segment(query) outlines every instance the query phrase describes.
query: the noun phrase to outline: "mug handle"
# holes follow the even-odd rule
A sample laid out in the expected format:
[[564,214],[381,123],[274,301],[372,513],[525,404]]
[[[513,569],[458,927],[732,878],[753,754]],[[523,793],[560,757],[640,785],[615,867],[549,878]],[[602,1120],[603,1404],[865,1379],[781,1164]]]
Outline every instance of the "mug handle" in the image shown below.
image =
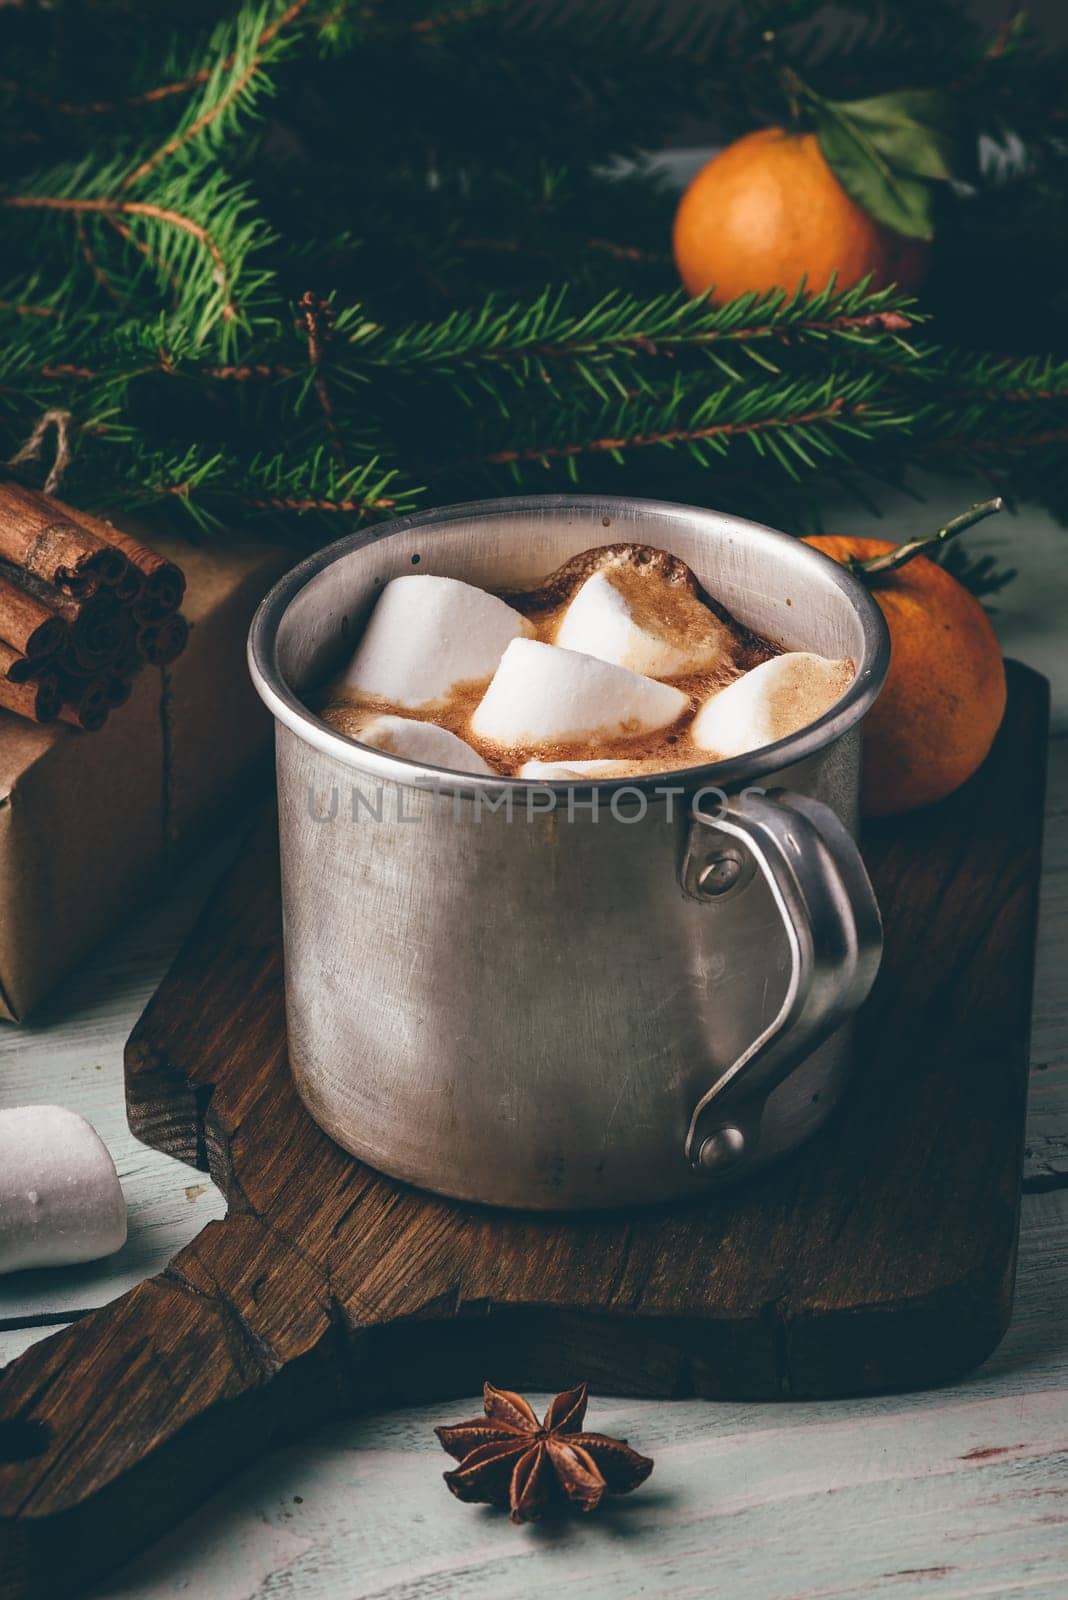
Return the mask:
[[878,906],[856,843],[835,813],[824,803],[794,792],[747,790],[732,798],[722,814],[709,816],[694,806],[681,876],[684,892],[702,901],[720,902],[744,889],[757,870],[764,876],[785,927],[790,953],[790,976],[780,1012],[699,1100],[691,1115],[684,1153],[695,1172],[715,1176],[755,1153],[764,1105],[772,1090],[808,1055],[856,1011],[871,990],[881,959],[882,931]]

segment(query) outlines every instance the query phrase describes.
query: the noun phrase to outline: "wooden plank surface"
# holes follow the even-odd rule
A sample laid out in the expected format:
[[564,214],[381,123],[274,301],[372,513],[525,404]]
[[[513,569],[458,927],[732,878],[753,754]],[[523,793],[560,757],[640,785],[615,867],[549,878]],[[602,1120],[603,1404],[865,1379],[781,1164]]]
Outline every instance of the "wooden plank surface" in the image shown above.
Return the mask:
[[[1068,640],[1063,623],[1068,597],[1065,531],[1034,509],[984,525],[968,538],[1021,568],[1020,578],[999,600],[995,623],[1008,650],[1043,670],[1054,682],[1054,722],[1035,999],[1028,1163],[1014,1323],[995,1355],[966,1382],[932,1393],[798,1406],[596,1401],[592,1419],[660,1456],[654,1479],[605,1523],[517,1532],[489,1513],[456,1505],[437,1478],[444,1463],[428,1424],[477,1409],[471,1395],[449,1407],[381,1411],[322,1431],[307,1443],[279,1449],[95,1594],[98,1600],[159,1600],[179,1594],[223,1600],[431,1600],[480,1594],[540,1593],[571,1586],[594,1600],[657,1595],[683,1600],[729,1591],[741,1600],[866,1596],[886,1590],[930,1600],[1017,1594],[1060,1600],[1068,1586],[1068,1550],[1063,1539],[1064,1454],[1024,1454],[1028,1397],[1039,1393],[1055,1418],[1068,1416],[1068,1199],[1068,985]],[[90,1113],[113,1150],[126,1140],[121,1078],[121,1047],[147,995],[157,984],[195,910],[182,892],[168,906],[172,932],[147,918],[109,942],[29,1031],[0,1026],[0,1105],[59,1099]],[[90,1290],[47,1273],[47,1290],[25,1283],[12,1307],[18,1326],[0,1329],[0,1365],[45,1336],[73,1302],[100,1304],[128,1287],[128,1274],[102,1271]],[[132,1227],[150,1202],[158,1218],[149,1270],[156,1271],[200,1229],[200,1206],[220,1203],[213,1190],[192,1205],[183,1192],[195,1173],[152,1152],[153,1183],[132,1196]],[[954,483],[936,504],[895,501],[882,525],[847,508],[830,526],[908,538],[982,490]],[[985,1403],[983,1455],[960,1463],[941,1444],[941,1412],[975,1401]],[[863,1484],[848,1481],[854,1440],[898,1463],[873,1507]],[[781,1462],[808,1439],[821,1442],[820,1476],[793,1485]],[[725,1444],[736,1448],[754,1435],[746,1479],[722,1483]],[[753,1502],[737,1517],[727,1488]],[[513,1588],[493,1590],[493,1575]],[[933,1424],[918,1432],[916,1414]]]
[[885,1593],[915,1600],[1062,1599],[1068,1568],[1068,1361],[1062,1340],[1049,1337],[1068,1296],[1068,1193],[1037,1199],[1024,1241],[1016,1320],[1000,1351],[976,1378],[936,1393],[800,1406],[594,1401],[591,1424],[623,1437],[657,1459],[653,1476],[640,1491],[591,1522],[515,1530],[501,1515],[450,1501],[438,1474],[447,1464],[430,1432],[435,1423],[465,1414],[464,1403],[411,1408],[335,1424],[253,1468],[186,1524],[96,1592],[101,1600],[152,1600],[175,1593],[242,1600],[555,1600],[566,1592],[634,1600],[666,1596],[680,1600],[729,1595],[751,1600],[864,1600]]

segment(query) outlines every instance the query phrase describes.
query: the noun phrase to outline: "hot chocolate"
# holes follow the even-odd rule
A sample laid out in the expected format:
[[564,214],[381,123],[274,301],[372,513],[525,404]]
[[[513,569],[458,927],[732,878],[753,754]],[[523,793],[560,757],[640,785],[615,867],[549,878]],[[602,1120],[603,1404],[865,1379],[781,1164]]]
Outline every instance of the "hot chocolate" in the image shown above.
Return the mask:
[[742,625],[702,589],[688,566],[665,551],[638,544],[617,544],[588,550],[559,567],[534,589],[493,595],[451,578],[412,574],[386,584],[349,666],[325,695],[321,716],[337,730],[365,744],[445,769],[545,781],[577,781],[665,772],[707,763],[773,743],[817,719],[841,696],[853,678],[852,662],[781,650]]

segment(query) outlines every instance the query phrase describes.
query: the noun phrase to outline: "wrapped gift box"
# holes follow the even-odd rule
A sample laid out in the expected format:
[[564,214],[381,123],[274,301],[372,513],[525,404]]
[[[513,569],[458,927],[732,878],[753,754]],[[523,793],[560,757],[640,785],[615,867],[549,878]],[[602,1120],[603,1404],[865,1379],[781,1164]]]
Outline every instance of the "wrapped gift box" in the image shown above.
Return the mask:
[[249,542],[202,547],[140,528],[137,533],[182,566],[188,582],[183,610],[192,627],[187,651],[168,668],[142,670],[131,698],[97,734],[85,734],[58,723],[39,727],[0,710],[0,1018],[21,1021],[116,922],[165,880],[178,855],[222,808],[241,799],[241,790],[271,748],[271,720],[250,687],[245,662],[246,633],[255,605],[293,558],[278,546]]

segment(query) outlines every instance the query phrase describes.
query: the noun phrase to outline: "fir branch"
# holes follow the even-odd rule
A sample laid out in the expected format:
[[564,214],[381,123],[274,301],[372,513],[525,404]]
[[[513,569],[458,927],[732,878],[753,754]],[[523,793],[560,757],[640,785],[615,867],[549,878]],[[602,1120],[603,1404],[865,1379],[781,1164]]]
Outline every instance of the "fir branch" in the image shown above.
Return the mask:
[[372,514],[396,513],[398,503],[394,498],[380,497],[365,499],[317,497],[313,498],[290,496],[258,497],[238,495],[237,500],[251,510],[264,512],[304,514],[310,512],[337,514],[355,514],[361,517]]
[[177,453],[149,448],[118,430],[102,437],[94,457],[76,456],[72,489],[79,503],[114,507],[118,502],[131,509],[167,502],[182,510],[204,529],[218,528],[224,515],[236,513],[277,518],[287,515],[356,518],[397,515],[416,506],[421,491],[405,481],[402,474],[372,453],[348,470],[334,465],[320,446],[303,458],[290,453],[244,458],[225,450],[210,451],[194,444]]
[[116,216],[108,216],[107,223],[123,241],[140,253],[152,268],[169,282],[176,301],[180,288],[176,272],[166,263],[160,260],[152,251],[146,242],[138,238],[131,228]]
[[343,465],[344,457],[333,401],[325,374],[326,355],[334,330],[333,312],[330,303],[309,290],[302,295],[298,307],[298,325],[306,336],[308,349],[308,359],[312,374],[312,384],[322,411],[334,456]]
[[76,235],[81,253],[96,283],[114,303],[121,305],[124,298],[115,287],[102,267],[91,245],[87,228],[83,218],[79,216],[76,226]]
[[479,459],[482,466],[508,466],[518,476],[523,465],[564,463],[573,478],[577,457],[606,455],[621,465],[627,453],[652,447],[683,448],[701,466],[726,457],[737,441],[747,442],[759,456],[777,464],[791,479],[818,469],[818,458],[844,457],[848,440],[872,441],[882,429],[908,424],[908,416],[881,402],[879,379],[832,372],[823,379],[771,381],[744,386],[728,384],[708,394],[679,377],[665,394],[639,395],[590,415],[579,413],[561,417],[537,438],[522,438],[505,448],[487,450]]
[[19,97],[48,112],[69,117],[86,117],[110,115],[120,111],[137,110],[186,93],[208,82],[212,74],[212,68],[201,68],[188,77],[159,84],[149,89],[113,100],[72,101],[52,98],[36,90],[31,86],[9,78],[0,78],[0,91]]
[[[61,1],[14,18],[13,127],[4,206],[13,262],[0,304],[0,430],[14,448],[48,411],[71,412],[69,492],[115,504],[174,504],[205,520],[241,512],[313,520],[395,514],[421,502],[426,478],[462,492],[538,469],[593,477],[634,461],[635,481],[701,497],[700,472],[715,468],[715,498],[751,510],[839,472],[896,471],[913,459],[975,463],[1068,509],[1063,443],[1068,421],[1068,298],[1045,292],[1068,221],[1068,164],[1057,125],[1065,63],[1016,29],[992,47],[948,0],[907,7],[842,0],[843,25],[821,33],[818,0],[738,0],[720,17],[701,4],[644,20],[630,0],[538,7],[525,15],[496,0],[329,0],[321,13],[304,2],[238,0],[231,20],[207,37],[163,39],[123,7],[105,56],[82,8]],[[838,97],[952,78],[968,128],[1023,137],[1028,161],[1002,182],[980,173],[939,244],[964,264],[936,270],[927,292],[934,326],[897,294],[747,297],[720,308],[675,294],[666,241],[675,200],[647,169],[603,165],[687,110],[730,134],[780,115],[767,32],[781,61]],[[1052,264],[1025,298],[1003,289],[1024,233]],[[265,95],[276,95],[271,123],[246,136]],[[981,337],[998,355],[955,348]],[[84,81],[85,108],[68,111]]]
[[[40,176],[36,192],[0,195],[0,208],[42,223],[66,217],[78,224],[88,219],[119,220],[135,229],[135,238],[146,248],[136,250],[137,263],[132,275],[117,258],[99,263],[117,292],[129,302],[127,327],[152,317],[158,308],[157,296],[145,306],[142,280],[146,266],[153,270],[160,290],[169,297],[179,292],[170,312],[175,331],[201,345],[216,328],[223,360],[231,356],[237,337],[261,321],[265,305],[273,294],[273,275],[260,264],[273,238],[253,210],[247,189],[232,182],[212,161],[187,167],[178,162],[155,184],[153,199],[136,199],[115,193],[119,177],[114,167],[56,169]],[[102,240],[98,238],[92,255],[99,257]]]
[[[50,114],[75,118],[100,117],[145,109],[206,87],[217,74],[231,74],[239,57],[236,49],[211,65],[196,68],[175,78],[160,81],[143,90],[110,99],[73,100],[51,97],[29,84],[13,78],[0,77],[0,91],[29,102]],[[466,24],[488,18],[495,11],[501,11],[509,0],[479,0],[473,4],[414,19],[401,27],[413,36],[432,36],[463,28]],[[324,33],[352,13],[369,29],[376,28],[385,39],[393,35],[387,15],[379,19],[366,0],[340,0],[330,11],[303,18],[303,24]],[[283,32],[301,20],[311,0],[295,0],[263,29],[258,42],[261,51]]]
[[973,436],[964,433],[942,439],[929,453],[942,454],[960,451],[989,456],[1012,456],[1056,446],[1068,445],[1068,424],[1059,427],[1040,429],[1015,435]]
[[1068,361],[1048,355],[1021,357],[1013,357],[937,350],[926,352],[925,363],[936,364],[939,396],[944,401],[950,397],[1015,406],[1038,405],[1068,398]]
[[447,10],[416,19],[408,24],[409,31],[415,35],[429,35],[443,32],[452,28],[463,27],[470,22],[482,20],[501,8],[501,0],[472,0],[469,4],[455,6]]
[[[250,101],[257,80],[268,63],[280,57],[280,36],[301,17],[310,0],[291,0],[291,4],[279,15],[268,21],[266,12],[254,14],[250,20],[241,12],[237,23],[238,43],[222,59],[206,81],[203,104],[184,119],[173,135],[130,171],[123,181],[122,188],[134,187],[143,180],[162,162],[170,159],[196,138],[210,131],[217,137],[222,133],[243,103]],[[230,30],[223,28],[224,38]]]
[[[141,217],[179,230],[193,239],[206,250],[211,259],[218,283],[225,293],[229,290],[227,265],[222,249],[206,228],[191,217],[167,207],[144,201],[99,198],[80,196],[13,195],[0,197],[0,206],[9,209],[28,211],[50,211],[75,215],[99,215],[111,218],[119,216]],[[233,302],[225,298],[221,315],[227,320],[235,314]]]
[[5,300],[0,300],[0,312],[12,313],[18,316],[53,318],[59,315],[58,311],[51,306],[16,302]]
[[[652,377],[651,361],[676,362],[685,355],[714,356],[718,371],[741,382],[740,373],[725,367],[717,352],[734,346],[768,346],[756,359],[763,371],[779,371],[772,355],[790,350],[856,348],[872,359],[877,346],[901,359],[897,370],[904,372],[920,355],[901,338],[918,320],[908,300],[891,290],[872,293],[862,287],[842,293],[748,296],[721,307],[677,292],[648,299],[613,293],[582,309],[569,309],[574,297],[569,290],[546,288],[532,304],[502,303],[494,296],[475,309],[451,313],[441,321],[392,330],[367,317],[359,306],[342,309],[334,329],[332,306],[320,297],[304,295],[298,306],[298,330],[308,343],[310,366],[318,372],[323,362],[326,330],[335,344],[331,368],[348,383],[380,375],[457,377],[474,368],[511,372],[521,387],[531,375],[550,385],[571,373],[605,399],[605,381],[622,394],[627,363],[640,359],[645,382]],[[289,378],[299,370],[295,362],[255,361],[224,365],[200,362],[195,351],[163,350],[154,366],[171,375],[247,384]],[[131,377],[154,369],[138,358],[128,370]],[[308,323],[309,306],[314,302],[314,329]]]
[[[277,36],[292,26],[307,8],[310,0],[292,0],[285,10],[260,26],[256,39],[256,56],[241,67],[239,45],[219,57],[212,47],[213,65],[198,68],[176,79],[158,83],[149,88],[116,99],[77,101],[51,98],[28,85],[8,78],[0,79],[0,90],[30,100],[44,110],[63,116],[78,117],[108,116],[121,111],[140,110],[205,87],[214,79],[232,76],[236,66],[238,80],[229,85],[227,95],[229,102],[238,99],[262,61],[267,48]],[[175,151],[160,149],[151,164]],[[213,121],[221,112],[221,108],[207,120]]]
[[[294,377],[296,368],[286,365],[263,363],[222,366],[198,366],[197,371],[201,376],[223,382],[252,383],[267,382]],[[161,370],[174,371],[172,365],[165,368],[162,360],[159,365]]]
[[861,417],[865,409],[862,403],[847,408],[842,396],[834,395],[824,405],[805,411],[785,411],[775,416],[737,423],[712,423],[701,426],[685,425],[649,432],[633,432],[560,444],[537,444],[522,448],[492,452],[481,458],[486,465],[510,465],[514,463],[537,462],[543,465],[554,459],[563,459],[586,454],[607,453],[617,457],[625,450],[680,444],[710,443],[772,430],[801,429],[816,424]]
[[39,368],[41,376],[47,379],[62,381],[68,379],[73,379],[87,381],[96,381],[101,376],[99,372],[87,367],[80,367],[72,363],[46,363]]
[[396,515],[417,505],[421,490],[405,483],[399,471],[388,467],[374,454],[358,466],[346,469],[333,462],[318,448],[309,457],[295,462],[289,454],[268,458],[256,457],[249,464],[231,463],[219,489],[221,498],[259,513],[364,517],[375,515]]
[[[643,375],[652,359],[673,360],[688,353],[712,358],[726,375],[740,382],[738,371],[722,363],[718,350],[768,345],[778,349],[847,342],[869,351],[876,340],[887,340],[899,355],[910,351],[899,339],[917,320],[908,299],[890,290],[872,293],[865,285],[842,293],[831,288],[815,296],[773,294],[745,296],[722,307],[678,292],[645,300],[612,292],[586,309],[571,311],[567,291],[546,289],[531,305],[501,305],[493,296],[477,309],[452,313],[442,321],[389,332],[350,312],[339,324],[339,333],[347,333],[355,354],[391,371],[422,370],[452,376],[473,368],[514,369],[515,381],[522,385],[532,376],[551,384],[559,367],[571,368],[603,398],[605,381],[622,393],[626,377],[642,382],[632,365],[640,360]],[[767,370],[777,370],[774,360],[753,350],[752,355]]]

